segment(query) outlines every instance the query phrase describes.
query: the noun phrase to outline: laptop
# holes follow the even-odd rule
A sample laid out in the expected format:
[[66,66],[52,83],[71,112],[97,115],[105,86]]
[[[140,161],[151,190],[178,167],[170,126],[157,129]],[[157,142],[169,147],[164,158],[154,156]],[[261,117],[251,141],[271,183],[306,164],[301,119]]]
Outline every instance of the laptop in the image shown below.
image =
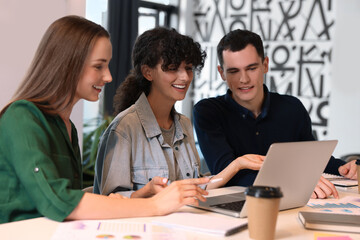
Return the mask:
[[[280,201],[280,210],[289,209],[303,206],[307,203],[329,160],[337,144],[338,140],[330,140],[326,141],[307,141],[297,142],[275,143],[271,145],[262,166],[257,175],[253,185],[263,185],[267,186],[280,187],[283,195]],[[237,217],[247,217],[245,196],[244,192],[246,188],[238,186],[232,186],[211,190],[206,202],[199,201],[199,208],[232,216]]]

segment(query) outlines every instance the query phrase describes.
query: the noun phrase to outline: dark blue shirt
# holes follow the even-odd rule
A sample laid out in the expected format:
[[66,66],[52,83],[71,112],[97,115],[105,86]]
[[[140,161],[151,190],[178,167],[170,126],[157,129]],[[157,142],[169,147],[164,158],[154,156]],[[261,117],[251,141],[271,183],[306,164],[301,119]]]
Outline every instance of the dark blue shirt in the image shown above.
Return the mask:
[[[269,92],[266,86],[264,85],[265,98],[260,115],[255,119],[252,112],[238,104],[231,96],[230,90],[224,95],[213,98],[204,99],[198,102],[194,107],[194,125],[199,142],[200,148],[211,173],[216,174],[220,172],[235,159],[240,156],[247,154],[255,154],[266,155],[271,143],[282,142],[309,141],[315,140],[312,134],[311,120],[304,106],[296,97]],[[252,185],[258,172],[250,169],[245,169],[239,171],[227,184],[227,186],[237,185],[244,186]],[[346,163],[342,160],[331,157],[327,166],[325,172],[339,175],[338,167]]]

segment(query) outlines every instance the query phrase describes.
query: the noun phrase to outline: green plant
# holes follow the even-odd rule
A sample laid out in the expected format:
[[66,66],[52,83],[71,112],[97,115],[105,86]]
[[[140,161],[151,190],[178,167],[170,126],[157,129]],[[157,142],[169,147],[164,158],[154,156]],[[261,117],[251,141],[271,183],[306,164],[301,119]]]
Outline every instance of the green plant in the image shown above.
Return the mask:
[[[102,118],[101,117],[92,119],[85,123],[84,126],[83,150],[83,188],[93,185],[94,176],[95,172],[95,164],[96,160],[99,141],[101,136],[113,119],[115,117],[109,116]],[[88,131],[85,129],[92,129]]]

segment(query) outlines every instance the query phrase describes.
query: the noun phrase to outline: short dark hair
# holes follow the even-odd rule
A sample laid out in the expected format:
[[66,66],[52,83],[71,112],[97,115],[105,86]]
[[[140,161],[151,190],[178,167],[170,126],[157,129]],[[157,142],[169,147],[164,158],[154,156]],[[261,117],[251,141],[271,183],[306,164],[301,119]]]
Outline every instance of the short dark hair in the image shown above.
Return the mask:
[[242,50],[243,49],[248,45],[250,44],[254,46],[258,54],[261,58],[263,61],[265,57],[264,52],[263,43],[261,37],[257,34],[253,32],[246,30],[237,29],[232,31],[231,31],[224,36],[220,41],[218,44],[217,49],[217,54],[220,66],[223,67],[223,62],[224,64],[222,52],[226,50],[229,50],[233,52]]

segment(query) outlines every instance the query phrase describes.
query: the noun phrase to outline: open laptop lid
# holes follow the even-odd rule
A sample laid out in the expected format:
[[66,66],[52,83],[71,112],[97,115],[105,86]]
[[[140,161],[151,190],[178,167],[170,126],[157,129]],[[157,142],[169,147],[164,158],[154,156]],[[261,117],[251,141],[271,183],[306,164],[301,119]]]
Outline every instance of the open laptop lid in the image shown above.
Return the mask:
[[[323,172],[337,144],[338,140],[329,140],[327,141],[307,141],[299,142],[277,143],[272,144],[269,149],[263,164],[255,180],[253,185],[262,185],[280,187],[283,193],[283,197],[280,202],[279,210],[294,208],[303,206],[307,203]],[[246,202],[240,214],[240,217],[247,217]]]
[[[304,206],[308,201],[337,144],[337,140],[331,140],[327,141],[305,141],[299,142],[277,143],[272,144],[269,149],[263,164],[254,182],[254,185],[262,185],[280,187],[284,195],[280,202],[280,210]],[[225,188],[215,189],[216,193],[224,192],[224,194],[216,194],[216,196],[210,195],[207,202],[199,202],[199,208],[221,213],[237,217],[247,217],[246,203],[240,212],[235,212],[230,213],[229,210],[221,209],[217,207],[211,207],[220,197],[223,202],[223,195],[231,195],[235,201],[241,200],[241,197],[235,199],[234,193],[244,192],[245,187],[239,187],[235,186]],[[230,193],[227,189],[231,189]]]

